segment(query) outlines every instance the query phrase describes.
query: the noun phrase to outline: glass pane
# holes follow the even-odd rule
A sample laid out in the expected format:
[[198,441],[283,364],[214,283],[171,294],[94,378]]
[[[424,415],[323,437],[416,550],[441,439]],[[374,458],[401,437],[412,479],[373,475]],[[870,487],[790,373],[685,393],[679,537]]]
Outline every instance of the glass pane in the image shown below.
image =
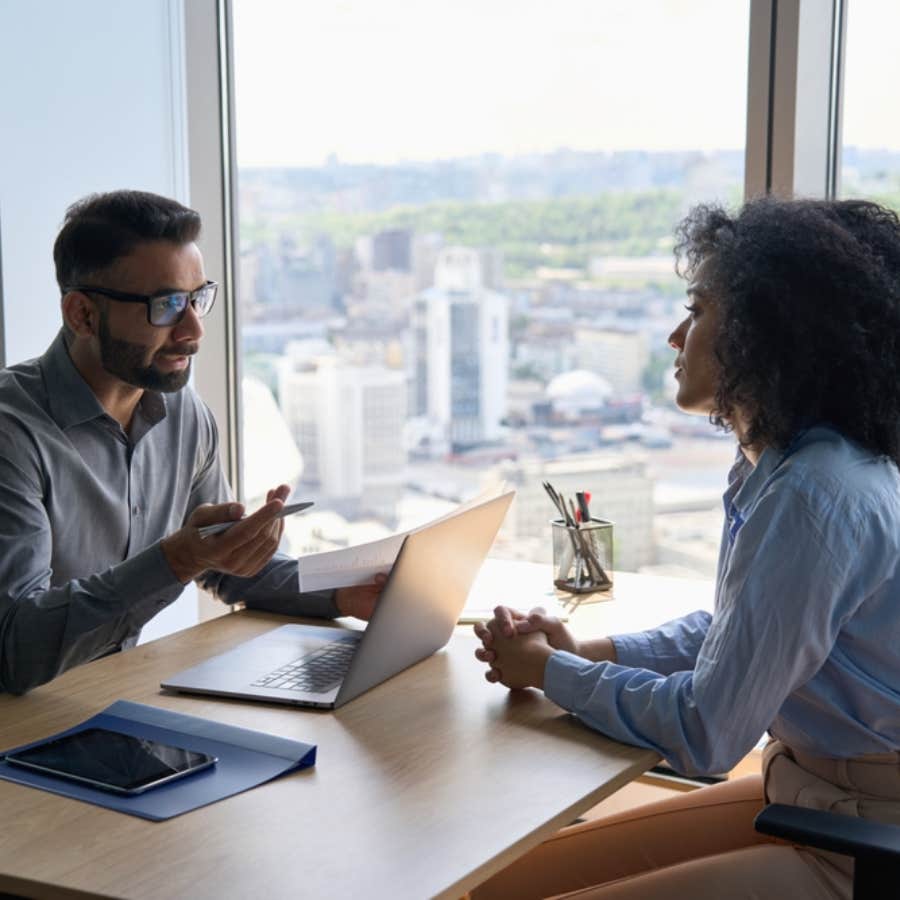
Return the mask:
[[845,58],[845,81],[843,103],[843,141],[841,163],[841,195],[847,197],[864,197],[876,200],[900,212],[900,118],[896,114],[900,101],[900,57],[897,53],[894,39],[900,26],[900,6],[890,0],[853,0],[847,7]]
[[540,485],[546,479],[565,495],[590,491],[592,515],[614,520],[617,569],[713,575],[721,523],[721,494],[734,453],[733,439],[675,409],[669,333],[683,316],[683,286],[673,273],[673,228],[692,203],[704,201],[740,202],[742,192],[749,2],[545,0],[350,0],[316,3],[234,0],[247,501],[255,505],[269,486],[286,480],[316,508],[286,523],[294,553],[342,547],[423,522],[504,479],[519,492],[494,554],[550,562],[552,506]]

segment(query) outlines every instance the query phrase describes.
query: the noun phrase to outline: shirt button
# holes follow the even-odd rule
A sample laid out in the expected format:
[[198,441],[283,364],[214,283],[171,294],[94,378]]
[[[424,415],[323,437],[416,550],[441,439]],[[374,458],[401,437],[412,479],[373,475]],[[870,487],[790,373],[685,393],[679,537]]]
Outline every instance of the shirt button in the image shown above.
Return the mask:
[[134,505],[132,509],[132,512],[134,516],[139,516],[141,511],[139,506],[135,505]]

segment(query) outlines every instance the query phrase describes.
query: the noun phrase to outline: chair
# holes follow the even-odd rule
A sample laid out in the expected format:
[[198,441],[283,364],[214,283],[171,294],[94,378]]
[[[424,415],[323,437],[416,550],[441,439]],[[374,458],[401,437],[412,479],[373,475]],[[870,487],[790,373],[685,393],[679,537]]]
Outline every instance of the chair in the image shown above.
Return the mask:
[[796,843],[851,856],[855,859],[853,894],[854,900],[896,900],[900,895],[900,827],[845,815],[780,804],[771,804],[758,814],[754,823],[757,831]]

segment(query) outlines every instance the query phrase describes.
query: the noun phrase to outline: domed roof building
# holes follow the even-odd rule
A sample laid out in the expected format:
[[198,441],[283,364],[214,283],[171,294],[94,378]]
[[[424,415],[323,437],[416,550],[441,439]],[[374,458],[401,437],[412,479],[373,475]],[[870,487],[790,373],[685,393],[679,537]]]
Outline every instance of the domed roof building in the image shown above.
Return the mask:
[[566,418],[575,419],[602,408],[613,393],[613,388],[605,378],[591,371],[580,369],[563,373],[553,378],[546,387],[546,396],[551,401],[555,413]]

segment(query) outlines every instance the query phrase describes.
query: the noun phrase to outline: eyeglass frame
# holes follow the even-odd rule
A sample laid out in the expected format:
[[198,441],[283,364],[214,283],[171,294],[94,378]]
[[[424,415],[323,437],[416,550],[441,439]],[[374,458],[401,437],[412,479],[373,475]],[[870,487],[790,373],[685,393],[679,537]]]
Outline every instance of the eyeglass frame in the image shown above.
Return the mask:
[[[192,291],[180,291],[164,290],[151,295],[147,295],[118,291],[111,289],[82,285],[71,285],[63,288],[63,293],[77,292],[88,293],[94,293],[107,298],[123,302],[142,303],[146,306],[148,324],[154,327],[174,327],[182,321],[190,305],[197,312],[198,318],[205,318],[213,308],[216,298],[219,284],[215,281],[207,280],[202,286]],[[183,308],[173,322],[160,324],[152,321],[151,315],[152,301],[177,295],[186,296],[187,300]],[[208,307],[202,313],[197,311],[196,302],[198,295],[211,287],[215,289]]]

